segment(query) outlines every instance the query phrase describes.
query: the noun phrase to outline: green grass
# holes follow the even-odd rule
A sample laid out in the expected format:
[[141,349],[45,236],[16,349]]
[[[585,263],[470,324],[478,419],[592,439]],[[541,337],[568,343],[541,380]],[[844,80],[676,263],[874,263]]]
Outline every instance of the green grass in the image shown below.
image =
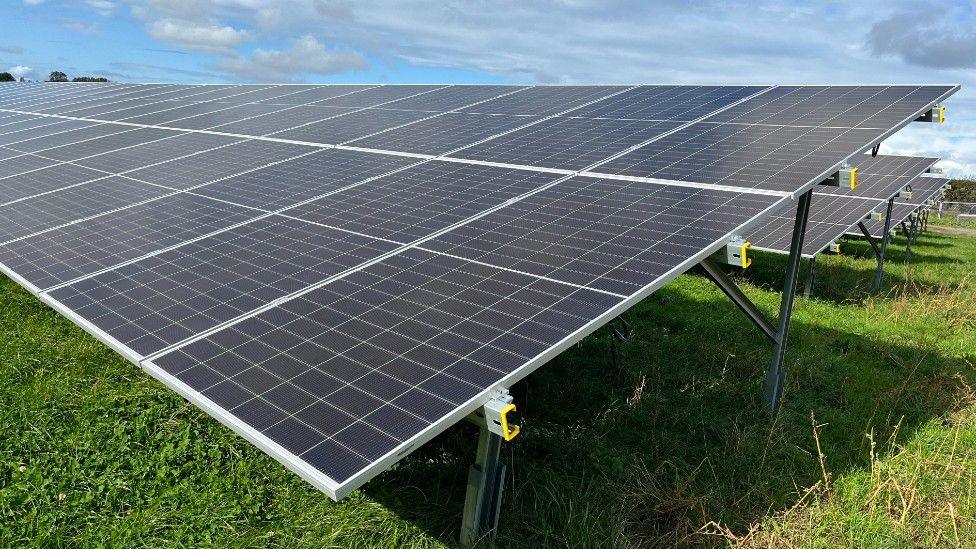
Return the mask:
[[[912,264],[903,264],[901,237],[892,245],[886,286],[879,296],[869,292],[874,263],[864,242],[844,243],[845,255],[821,257],[814,299],[797,301],[787,362],[788,376],[783,412],[771,419],[760,404],[762,376],[769,357],[769,344],[719,292],[699,275],[685,275],[626,313],[636,335],[624,348],[622,369],[611,369],[605,332],[591,336],[513,388],[522,417],[523,434],[502,450],[511,470],[503,502],[499,546],[575,546],[768,545],[908,547],[970,543],[976,533],[976,369],[976,282],[970,273],[976,257],[976,239],[930,233],[919,239]],[[157,383],[4,278],[0,290],[0,546],[182,546],[434,547],[455,544],[466,477],[477,439],[473,426],[462,424],[451,429],[340,503],[335,503]],[[740,278],[747,294],[768,314],[775,313],[785,260],[781,256],[757,254],[754,266]]]

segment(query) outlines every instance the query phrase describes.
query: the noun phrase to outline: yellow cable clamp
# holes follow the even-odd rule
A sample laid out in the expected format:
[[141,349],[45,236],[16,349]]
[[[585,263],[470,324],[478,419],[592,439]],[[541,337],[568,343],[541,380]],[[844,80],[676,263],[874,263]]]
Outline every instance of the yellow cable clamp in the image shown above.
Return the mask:
[[850,189],[856,189],[858,184],[857,179],[857,173],[859,168],[855,167],[850,170]]
[[743,269],[747,268],[752,264],[752,259],[747,256],[747,251],[751,246],[750,242],[747,241],[742,244],[740,251],[741,259],[741,265]]
[[510,428],[507,417],[508,413],[516,410],[516,406],[514,403],[510,403],[500,411],[500,419],[502,431],[502,436],[505,441],[510,441],[518,435],[520,431],[520,427],[516,424]]
[[941,124],[945,122],[945,113],[946,107],[941,105],[936,107],[936,112],[937,116],[936,117],[939,123]]

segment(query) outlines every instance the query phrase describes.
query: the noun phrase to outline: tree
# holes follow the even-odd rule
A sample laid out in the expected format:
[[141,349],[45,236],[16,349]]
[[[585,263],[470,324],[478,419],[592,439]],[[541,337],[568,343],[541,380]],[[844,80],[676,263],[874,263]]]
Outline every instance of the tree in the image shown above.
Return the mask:
[[0,72],[0,82],[14,82],[17,80],[16,79],[13,75],[8,72]]
[[59,71],[55,71],[50,73],[49,78],[49,82],[69,82],[66,74]]
[[103,77],[81,76],[80,77],[76,77],[71,80],[74,82],[110,82],[107,78]]

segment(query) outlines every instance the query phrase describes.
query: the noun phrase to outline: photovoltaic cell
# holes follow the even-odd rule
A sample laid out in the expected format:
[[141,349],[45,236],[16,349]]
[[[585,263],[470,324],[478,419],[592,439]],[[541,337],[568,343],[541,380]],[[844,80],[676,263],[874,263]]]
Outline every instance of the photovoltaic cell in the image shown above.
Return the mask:
[[45,150],[86,140],[99,138],[116,134],[122,134],[136,130],[137,128],[126,127],[109,124],[100,124],[84,128],[35,138],[6,145],[8,148],[22,152],[41,152]]
[[[811,203],[809,217],[802,250],[803,256],[813,256],[820,253],[860,221],[866,221],[871,214],[884,211],[886,204],[885,200],[873,200],[860,198],[814,194]],[[765,220],[748,234],[753,248],[783,253],[789,253],[795,218],[795,201],[790,208],[786,208],[780,213]]]
[[41,121],[32,121],[9,126],[2,128],[2,134],[0,134],[0,145],[4,146],[57,133],[84,128],[96,125],[96,123],[54,119],[55,118],[46,118]]
[[0,247],[0,262],[38,288],[43,290],[75,279],[254,218],[259,212],[189,194],[176,194],[133,207],[120,210],[11,243]]
[[194,193],[247,206],[271,211],[294,205],[298,203],[418,162],[415,158],[333,149],[324,149],[312,154],[232,177],[195,189]]
[[758,86],[640,86],[610,98],[602,100],[574,111],[570,115],[575,117],[651,120],[667,120],[688,121],[695,120],[761,91],[764,87]]
[[144,144],[137,146],[109,152],[76,161],[79,165],[112,173],[121,173],[156,164],[238,142],[240,138],[194,133],[178,134],[173,137]]
[[648,183],[574,177],[426,242],[425,248],[553,279],[626,295],[633,293],[729,235],[732,231],[782,203],[780,197],[658,185]]
[[624,90],[627,87],[613,86],[540,86],[530,88],[511,95],[461,109],[462,112],[470,112],[490,114],[529,115],[543,116],[556,114],[585,104]]
[[281,107],[285,109],[271,114],[254,117],[250,119],[215,126],[213,130],[227,133],[259,136],[270,135],[316,121],[347,114],[356,109],[320,106],[295,106],[293,107]]
[[327,144],[339,144],[384,130],[419,120],[431,114],[419,111],[406,111],[367,109],[324,120],[274,134],[274,137],[285,139]]
[[176,136],[175,131],[150,128],[136,128],[126,132],[49,149],[43,151],[44,157],[62,161],[72,161],[128,147],[136,146],[153,141]]
[[264,305],[391,251],[395,245],[288,218],[270,216],[114,269],[50,292],[52,297],[138,354],[150,354]]
[[890,128],[922,109],[936,98],[950,92],[951,86],[779,86],[770,91],[710,118],[714,122],[727,122],[803,126],[816,126],[850,128]]
[[279,105],[249,105],[234,106],[224,105],[219,109],[210,111],[202,114],[198,114],[187,117],[181,112],[162,124],[168,127],[184,129],[206,129],[243,120],[248,118],[270,114],[285,108]]
[[326,106],[359,108],[376,106],[430,91],[444,87],[433,85],[387,85],[367,89],[339,97],[317,101],[316,104]]
[[878,130],[718,124],[703,122],[689,126],[595,168],[594,172],[687,181],[789,192],[801,190],[833,167],[841,163],[854,151],[862,150],[878,137]]
[[[43,158],[33,155],[18,153],[18,156],[10,156],[0,161],[0,185],[3,185],[5,180],[16,177],[21,174],[38,170],[49,166],[56,165],[56,161]],[[4,197],[0,198],[4,202],[10,199]]]
[[593,318],[619,302],[619,298],[421,251],[408,250],[155,360],[155,366],[180,381],[333,481],[340,484],[424,431],[441,419],[584,326]]
[[254,169],[274,162],[278,162],[314,151],[316,148],[287,143],[248,140],[218,148],[201,152],[131,172],[127,176],[143,181],[178,189],[185,189]]
[[256,103],[288,106],[293,105],[302,105],[324,100],[339,96],[356,92],[375,86],[365,85],[330,85],[326,86],[316,85],[306,87],[302,92],[288,95],[265,99],[259,99]]
[[0,242],[5,242],[81,219],[169,193],[166,189],[112,176],[103,179],[27,199],[11,204],[0,206]]
[[576,170],[580,170],[675,128],[679,125],[674,122],[654,122],[635,120],[620,120],[554,117],[454,153],[449,156],[467,159]]
[[22,174],[0,178],[0,204],[7,204],[12,201],[18,200],[93,180],[106,177],[104,173],[77,166],[66,164],[59,164]]
[[443,112],[461,108],[478,102],[485,101],[494,97],[512,93],[525,88],[517,86],[488,85],[466,86],[452,86],[411,97],[394,101],[383,106],[383,108]]
[[457,163],[432,161],[424,163],[325,197],[289,210],[283,213],[311,221],[380,238],[409,243],[524,194],[536,190],[560,177],[554,174],[525,170],[502,169],[494,167]]
[[347,143],[351,146],[434,155],[440,155],[538,120],[538,117],[475,114],[467,113],[445,113],[447,114],[414,122],[400,128],[389,130],[367,137],[353,140]]

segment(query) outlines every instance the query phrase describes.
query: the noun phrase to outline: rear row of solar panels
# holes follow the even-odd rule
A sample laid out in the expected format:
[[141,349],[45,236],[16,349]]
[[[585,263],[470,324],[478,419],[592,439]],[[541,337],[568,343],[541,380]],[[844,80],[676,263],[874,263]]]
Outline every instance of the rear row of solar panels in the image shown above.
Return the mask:
[[0,261],[5,271],[68,316],[334,497],[342,496],[485,401],[495,388],[509,385],[717,249],[727,240],[785,205],[839,165],[955,91],[955,87],[566,86],[562,87],[447,86],[147,86],[115,85],[13,85],[0,88],[0,195]]
[[[855,226],[860,222],[871,223],[871,219],[878,220],[886,210],[887,200],[911,189],[913,185],[924,185],[933,179],[920,176],[937,162],[938,158],[884,155],[878,156],[860,155],[851,159],[850,164],[858,169],[858,184],[856,188],[823,186],[814,191],[802,253],[808,258],[820,253],[846,233],[852,232],[859,233]],[[785,211],[766,220],[749,234],[749,239],[755,249],[785,253],[789,253],[795,218],[790,211]]]

